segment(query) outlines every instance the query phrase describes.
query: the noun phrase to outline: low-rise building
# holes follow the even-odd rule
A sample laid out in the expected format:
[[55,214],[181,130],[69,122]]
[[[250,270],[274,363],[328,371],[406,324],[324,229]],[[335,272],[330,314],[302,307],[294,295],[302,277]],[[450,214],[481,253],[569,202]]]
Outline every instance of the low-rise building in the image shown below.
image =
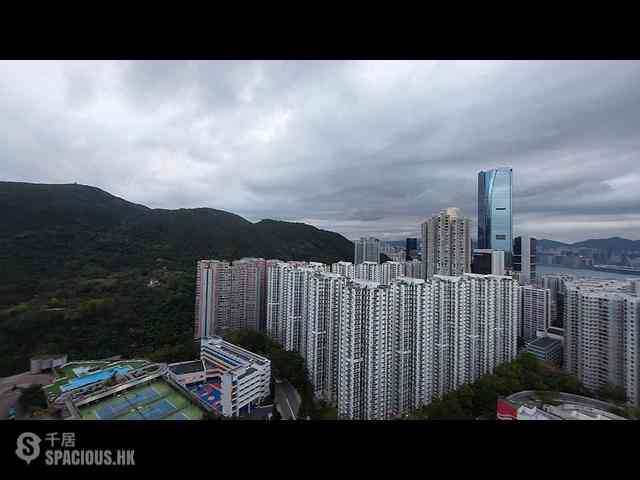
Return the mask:
[[539,393],[532,391],[522,391],[505,398],[500,398],[497,402],[496,416],[498,420],[628,420],[618,415],[611,413],[611,411],[617,409],[616,405],[586,397],[570,394],[545,392],[550,398],[545,398]]
[[236,417],[250,412],[264,401],[270,394],[271,364],[270,360],[226,341],[219,337],[209,337],[201,340],[201,358],[205,365],[207,379],[219,386],[221,411],[222,415]]
[[168,375],[177,383],[184,385],[189,385],[193,383],[202,382],[206,380],[205,368],[202,360],[197,360],[195,361],[191,361],[176,363],[168,365]]
[[542,361],[547,361],[561,366],[563,353],[562,346],[562,341],[548,336],[544,336],[536,339],[527,344],[525,350],[535,356]]

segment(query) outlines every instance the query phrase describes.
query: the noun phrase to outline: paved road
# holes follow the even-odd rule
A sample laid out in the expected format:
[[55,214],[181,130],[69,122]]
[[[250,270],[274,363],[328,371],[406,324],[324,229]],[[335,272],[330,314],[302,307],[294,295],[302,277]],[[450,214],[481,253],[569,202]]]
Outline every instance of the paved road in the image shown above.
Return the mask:
[[295,388],[286,380],[282,380],[276,379],[276,384],[275,401],[276,407],[283,420],[296,420],[300,405],[301,400],[299,395]]

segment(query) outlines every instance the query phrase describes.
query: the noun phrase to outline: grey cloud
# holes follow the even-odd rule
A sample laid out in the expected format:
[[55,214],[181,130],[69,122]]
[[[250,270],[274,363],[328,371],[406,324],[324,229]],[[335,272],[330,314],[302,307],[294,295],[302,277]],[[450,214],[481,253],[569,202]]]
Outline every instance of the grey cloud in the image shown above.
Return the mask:
[[477,171],[505,164],[514,167],[514,206],[516,230],[566,241],[606,234],[640,238],[640,197],[634,175],[640,180],[640,87],[640,62],[333,62],[317,61],[244,62],[172,62],[29,63],[0,62],[0,127],[7,137],[0,145],[3,177],[15,180],[43,182],[79,182],[99,186],[138,203],[165,208],[206,206],[232,211],[251,219],[274,218],[303,221],[345,234],[349,238],[371,234],[390,239],[417,234],[421,220],[443,208],[456,205],[475,221]]

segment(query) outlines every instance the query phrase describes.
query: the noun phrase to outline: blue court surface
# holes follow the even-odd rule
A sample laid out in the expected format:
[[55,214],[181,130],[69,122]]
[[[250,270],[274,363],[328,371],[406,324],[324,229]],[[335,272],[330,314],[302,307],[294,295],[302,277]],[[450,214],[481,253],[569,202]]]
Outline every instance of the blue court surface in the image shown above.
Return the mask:
[[154,419],[156,420],[161,419],[176,411],[178,409],[171,402],[165,399],[155,403],[149,407],[139,411],[145,419]]
[[123,399],[117,403],[104,406],[95,411],[97,419],[108,420],[114,418],[118,416],[131,409],[131,407],[128,402]]
[[152,400],[160,397],[160,395],[152,386],[137,392],[126,394],[126,398],[129,403],[133,406],[141,405],[142,404],[147,403]]
[[197,384],[189,387],[192,393],[197,396],[201,400],[210,406],[220,409],[222,408],[220,403],[222,392],[220,388],[220,384],[205,383],[203,384]]
[[132,410],[131,412],[126,415],[123,416],[118,418],[117,420],[144,420],[144,417],[139,413],[135,410]]
[[127,367],[115,367],[109,369],[86,375],[73,379],[63,386],[61,387],[61,391],[65,392],[89,385],[110,378],[114,374],[122,374],[131,370]]

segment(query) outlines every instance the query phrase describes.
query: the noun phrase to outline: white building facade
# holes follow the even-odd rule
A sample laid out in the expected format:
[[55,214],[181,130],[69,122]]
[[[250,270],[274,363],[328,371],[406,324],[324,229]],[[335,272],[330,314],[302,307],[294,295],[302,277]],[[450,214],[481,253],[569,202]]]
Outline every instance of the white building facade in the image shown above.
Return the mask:
[[470,231],[471,223],[470,219],[463,217],[459,208],[448,208],[428,219],[422,226],[422,252],[423,272],[426,279],[436,275],[445,275],[454,276],[463,274],[471,271],[471,259],[472,255]]

